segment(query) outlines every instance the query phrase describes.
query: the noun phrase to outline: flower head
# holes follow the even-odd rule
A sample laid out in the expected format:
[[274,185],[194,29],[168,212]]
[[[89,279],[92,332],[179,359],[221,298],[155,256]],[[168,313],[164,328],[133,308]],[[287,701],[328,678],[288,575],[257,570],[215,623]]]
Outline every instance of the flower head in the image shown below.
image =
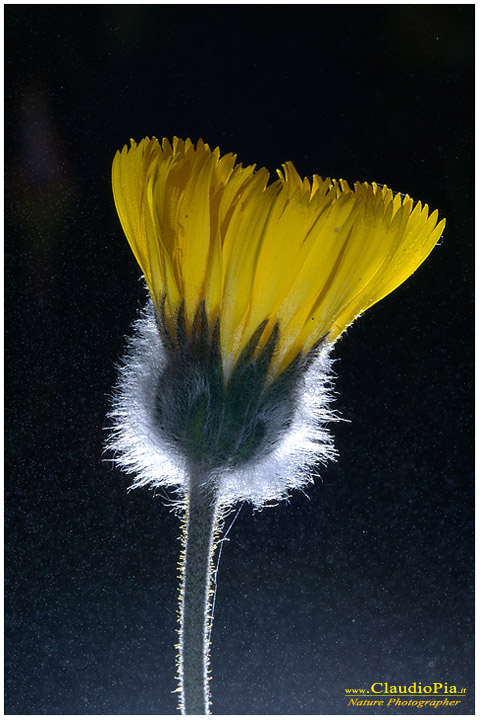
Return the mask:
[[[289,474],[285,487],[302,484],[305,467],[319,457],[332,455],[328,437],[317,421],[328,417],[325,393],[329,364],[328,349],[357,316],[391,292],[416,270],[436,244],[445,226],[437,212],[383,186],[319,178],[302,179],[288,161],[271,184],[267,170],[236,164],[236,156],[211,149],[202,141],[145,139],[117,153],[113,163],[113,194],[122,226],[146,280],[152,302],[150,317],[139,330],[139,347],[152,347],[145,339],[156,323],[157,356],[150,402],[145,421],[158,429],[157,447],[168,444],[155,480],[168,476],[167,465],[198,462],[217,470],[240,469],[251,476],[252,463],[274,466],[274,476]],[[144,447],[134,455],[119,448],[124,462],[146,482],[149,450]],[[266,483],[260,502],[283,493]],[[250,491],[253,479],[246,476],[244,498],[260,498]],[[126,414],[126,402],[118,412]]]

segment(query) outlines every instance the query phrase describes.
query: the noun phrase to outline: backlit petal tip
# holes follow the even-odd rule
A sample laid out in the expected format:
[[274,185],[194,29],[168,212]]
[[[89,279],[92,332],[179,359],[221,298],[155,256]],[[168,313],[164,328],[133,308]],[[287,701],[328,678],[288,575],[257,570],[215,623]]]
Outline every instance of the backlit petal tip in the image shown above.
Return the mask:
[[143,273],[153,300],[157,306],[165,299],[165,319],[172,330],[181,304],[184,309],[187,334],[191,332],[197,309],[204,302],[210,328],[220,321],[220,344],[225,373],[228,378],[249,338],[264,321],[268,322],[259,344],[259,353],[277,323],[280,333],[271,365],[271,378],[280,375],[299,354],[307,354],[323,336],[331,344],[355,318],[401,284],[426,258],[442,235],[446,221],[438,221],[438,212],[382,185],[321,178],[302,179],[291,161],[284,164],[271,184],[267,169],[237,164],[235,154],[221,155],[218,147],[212,151],[207,143],[174,137],[172,142],[148,137],[115,153],[112,172],[114,198],[122,226]]

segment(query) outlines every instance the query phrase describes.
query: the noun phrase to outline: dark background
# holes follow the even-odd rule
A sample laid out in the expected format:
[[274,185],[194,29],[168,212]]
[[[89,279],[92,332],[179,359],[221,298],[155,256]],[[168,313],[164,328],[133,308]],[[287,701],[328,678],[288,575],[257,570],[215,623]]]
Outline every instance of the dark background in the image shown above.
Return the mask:
[[45,6],[6,6],[6,390],[6,712],[10,714],[175,714],[174,679],[179,521],[150,490],[126,492],[129,481],[103,454],[108,397],[129,328],[145,299],[139,271],[117,220],[109,183],[113,153],[132,137],[186,135],[237,153],[240,161],[275,168],[290,158],[301,173],[382,182],[428,203],[448,219],[443,240],[416,274],[353,326],[337,345],[337,409],[349,422],[333,426],[341,460],[321,470],[321,480],[278,507],[254,514],[244,505],[223,550],[213,634],[213,711],[217,714],[290,714],[365,713],[347,708],[343,689],[381,683],[446,682],[468,690],[456,713],[473,713],[472,487],[473,83],[473,5]]

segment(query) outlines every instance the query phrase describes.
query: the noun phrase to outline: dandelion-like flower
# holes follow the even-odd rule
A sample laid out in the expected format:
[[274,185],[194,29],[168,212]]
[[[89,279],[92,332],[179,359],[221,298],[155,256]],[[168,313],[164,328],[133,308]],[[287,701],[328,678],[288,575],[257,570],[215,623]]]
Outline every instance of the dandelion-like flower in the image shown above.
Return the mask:
[[137,324],[121,373],[112,411],[114,423],[110,444],[120,465],[135,475],[134,485],[162,485],[176,490],[186,507],[185,543],[182,579],[179,666],[181,709],[187,714],[208,712],[209,578],[215,530],[224,511],[238,501],[247,500],[257,507],[281,498],[310,480],[311,466],[334,456],[333,444],[325,424],[329,419],[330,354],[334,343],[354,319],[401,284],[424,261],[439,239],[445,225],[428,207],[384,186],[319,178],[302,179],[288,161],[271,184],[267,170],[237,164],[234,154],[223,155],[201,141],[145,139],[117,153],[113,165],[113,192],[120,221],[149,288],[150,300]]

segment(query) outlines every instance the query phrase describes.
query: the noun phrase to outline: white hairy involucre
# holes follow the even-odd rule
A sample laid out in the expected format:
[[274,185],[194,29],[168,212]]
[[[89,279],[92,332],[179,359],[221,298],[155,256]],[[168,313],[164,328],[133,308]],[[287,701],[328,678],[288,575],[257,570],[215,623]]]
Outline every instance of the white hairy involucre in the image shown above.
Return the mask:
[[[157,391],[161,377],[163,384],[168,383],[169,364],[166,350],[156,322],[153,304],[150,300],[136,322],[119,371],[119,378],[113,394],[109,416],[112,422],[106,447],[116,464],[135,478],[131,488],[144,486],[161,487],[173,492],[178,500],[183,498],[192,472],[192,461],[162,429],[157,416]],[[232,467],[226,463],[210,472],[209,481],[216,484],[220,504],[224,509],[246,500],[259,509],[268,503],[286,498],[291,490],[302,487],[312,480],[313,466],[335,459],[336,455],[331,435],[325,426],[328,422],[338,419],[330,408],[332,372],[331,346],[325,343],[298,378],[293,395],[292,418],[287,427],[274,442],[267,442],[254,457]],[[188,392],[204,392],[204,377],[198,375],[198,388],[190,387]],[[273,403],[271,413],[280,412]],[[275,424],[275,417],[266,420]],[[263,407],[262,412],[268,414],[269,410]],[[171,408],[178,413],[182,408]],[[173,393],[169,402],[175,402]]]

